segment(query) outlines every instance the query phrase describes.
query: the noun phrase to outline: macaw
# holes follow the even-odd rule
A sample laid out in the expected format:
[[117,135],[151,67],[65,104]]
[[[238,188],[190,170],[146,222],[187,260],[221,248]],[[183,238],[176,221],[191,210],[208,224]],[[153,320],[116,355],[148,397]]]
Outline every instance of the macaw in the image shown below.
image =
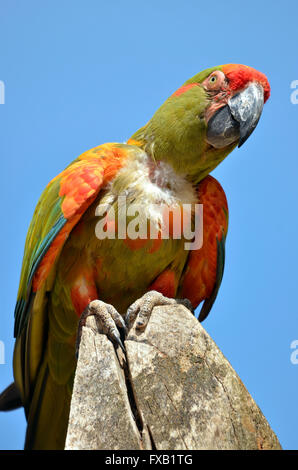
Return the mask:
[[[7,410],[23,405],[28,423],[25,444],[26,449],[64,449],[76,359],[75,355],[78,325],[90,314],[98,315],[109,338],[123,347],[119,331],[137,318],[139,329],[144,328],[153,307],[186,298],[194,309],[203,301],[199,321],[206,318],[216,298],[223,275],[225,256],[225,242],[228,226],[228,207],[225,194],[220,184],[208,174],[236,147],[243,144],[256,127],[264,105],[270,94],[270,86],[265,75],[246,65],[228,64],[207,69],[188,80],[166,100],[145,126],[136,131],[125,144],[115,143],[104,144],[83,153],[47,185],[38,202],[27,235],[15,314],[14,383],[3,392],[0,398],[0,409]],[[185,239],[167,238],[97,238],[98,207],[107,204],[116,214],[120,212],[119,199],[125,195],[128,206],[137,201],[149,219],[160,220],[155,207],[180,207],[184,204],[203,204],[203,244],[196,250],[185,249]],[[107,218],[105,227],[108,231],[114,223]]]

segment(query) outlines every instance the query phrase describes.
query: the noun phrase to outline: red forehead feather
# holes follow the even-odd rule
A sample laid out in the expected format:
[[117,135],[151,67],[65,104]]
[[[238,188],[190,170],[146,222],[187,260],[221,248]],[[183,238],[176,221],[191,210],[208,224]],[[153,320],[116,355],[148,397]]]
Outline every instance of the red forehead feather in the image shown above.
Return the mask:
[[244,88],[246,84],[252,81],[256,81],[260,83],[263,87],[264,91],[264,102],[266,102],[270,95],[270,86],[267,77],[262,73],[250,67],[244,65],[234,64],[228,64],[222,66],[222,70],[228,79],[230,83],[230,88],[233,90],[239,90]]

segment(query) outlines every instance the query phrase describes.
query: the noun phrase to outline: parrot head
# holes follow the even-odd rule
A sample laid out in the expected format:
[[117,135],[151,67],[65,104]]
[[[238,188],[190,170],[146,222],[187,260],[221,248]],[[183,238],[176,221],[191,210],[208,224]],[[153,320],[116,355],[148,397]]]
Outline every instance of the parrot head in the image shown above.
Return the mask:
[[241,147],[255,129],[261,116],[264,104],[270,96],[270,85],[264,74],[248,66],[236,64],[227,64],[207,69],[201,72],[185,82],[179,89],[174,92],[156,112],[150,121],[132,136],[128,143],[135,143],[143,148],[156,161],[162,160],[167,161],[179,172],[189,175],[194,181],[198,182],[208,174],[237,146]]

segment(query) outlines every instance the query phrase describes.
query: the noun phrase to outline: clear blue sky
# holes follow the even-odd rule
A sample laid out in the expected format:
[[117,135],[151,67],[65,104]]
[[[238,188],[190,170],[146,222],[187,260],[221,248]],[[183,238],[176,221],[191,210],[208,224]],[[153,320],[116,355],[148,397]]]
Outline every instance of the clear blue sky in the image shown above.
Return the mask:
[[[249,2],[185,0],[150,1],[56,0],[41,2],[37,0],[0,0],[0,78],[5,84],[5,104],[0,106],[1,199],[1,306],[0,339],[5,344],[5,364],[0,366],[0,390],[12,381],[13,315],[26,233],[36,203],[45,185],[72,160],[85,150],[108,141],[124,141],[150,118],[159,105],[187,79],[205,68],[224,63],[243,63],[254,67],[267,74],[272,88],[272,97],[266,105],[258,128],[243,147],[234,151],[214,172],[226,191],[230,212],[230,218],[225,273],[218,299],[204,326],[236,370],[277,434],[284,448],[298,449],[297,423],[298,419],[297,394],[298,365],[291,364],[291,341],[298,339],[297,278],[298,252],[296,238],[298,231],[298,160],[297,143],[298,105],[290,104],[291,82],[298,79],[297,17],[298,5],[297,0],[278,2],[253,0]],[[0,415],[0,449],[19,449],[23,446],[25,427],[23,410]]]

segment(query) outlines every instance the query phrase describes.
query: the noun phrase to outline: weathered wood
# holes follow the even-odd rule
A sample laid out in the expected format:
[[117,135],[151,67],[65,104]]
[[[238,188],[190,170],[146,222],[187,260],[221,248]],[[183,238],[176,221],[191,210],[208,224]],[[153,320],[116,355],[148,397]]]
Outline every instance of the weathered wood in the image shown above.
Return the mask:
[[281,449],[278,440],[262,413],[227,360],[210,337],[192,314],[182,305],[155,307],[145,332],[137,333],[133,327],[125,341],[126,359],[118,348],[117,353],[109,340],[97,331],[94,319],[89,318],[83,333],[73,392],[66,445],[66,449],[148,449],[152,446],[159,450],[178,449]]
[[87,327],[83,327],[83,330],[72,398],[68,430],[65,449],[136,449],[141,447],[140,436],[129,403],[123,370],[120,365],[113,346],[109,339],[104,335],[97,332],[95,318],[90,316],[87,320]]

